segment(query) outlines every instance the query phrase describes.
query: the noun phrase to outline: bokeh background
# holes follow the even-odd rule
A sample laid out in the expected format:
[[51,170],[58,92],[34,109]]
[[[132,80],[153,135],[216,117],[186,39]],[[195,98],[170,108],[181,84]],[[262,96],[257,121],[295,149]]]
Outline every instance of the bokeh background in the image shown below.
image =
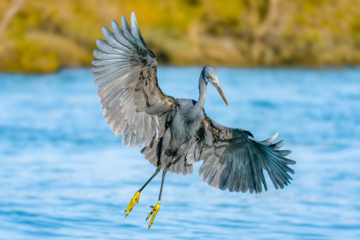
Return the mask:
[[[64,0],[0,0],[0,239],[270,239],[360,239],[360,0],[186,0],[182,1]],[[194,174],[185,176],[167,174],[160,209],[150,232],[144,220],[157,200],[161,177],[157,176],[141,194],[140,201],[125,220],[123,212],[132,196],[154,171],[154,167],[145,160],[139,150],[125,147],[105,123],[90,69],[96,39],[102,38],[101,27],[109,26],[112,19],[119,21],[123,14],[129,19],[134,10],[145,41],[155,54],[159,63],[158,74],[159,85],[166,94],[179,98],[198,99],[198,79],[203,65],[211,64],[217,68],[220,83],[229,103],[228,109],[214,88],[209,86],[205,110],[210,117],[222,125],[247,129],[259,140],[264,140],[278,131],[287,144],[283,148],[292,150],[291,158],[297,161],[292,183],[284,189],[276,191],[267,177],[269,191],[258,194],[242,194],[219,190],[206,185],[197,175],[199,164],[194,165]]]
[[0,4],[0,70],[28,72],[52,72],[64,67],[90,66],[96,38],[101,37],[101,26],[109,26],[112,19],[119,21],[122,15],[130,16],[131,12],[135,10],[143,34],[150,48],[157,53],[157,58],[160,63],[183,65],[196,65],[213,64],[227,66],[281,66],[285,65],[320,66],[332,66],[355,65],[360,63],[360,2],[356,0],[320,0],[316,1],[308,0],[228,0],[224,1],[210,0],[191,0],[177,1],[157,0],[133,1],[113,0],[65,0],[61,1],[43,0],[2,0]]

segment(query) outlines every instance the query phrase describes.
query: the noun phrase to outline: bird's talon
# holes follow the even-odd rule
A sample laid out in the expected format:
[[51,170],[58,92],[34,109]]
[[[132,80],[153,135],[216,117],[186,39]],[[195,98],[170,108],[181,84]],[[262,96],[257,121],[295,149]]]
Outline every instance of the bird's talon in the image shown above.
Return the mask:
[[154,206],[149,206],[153,209],[152,210],[148,216],[147,216],[146,220],[147,220],[151,217],[149,216],[152,216],[149,223],[149,224],[148,228],[149,230],[152,225],[157,214],[160,209],[160,201],[158,201],[158,203]]
[[140,196],[140,192],[138,192],[140,191],[136,192],[131,200],[128,205],[126,209],[125,208],[125,213],[126,213],[125,217],[129,216],[128,215],[131,211],[136,203],[138,203]]

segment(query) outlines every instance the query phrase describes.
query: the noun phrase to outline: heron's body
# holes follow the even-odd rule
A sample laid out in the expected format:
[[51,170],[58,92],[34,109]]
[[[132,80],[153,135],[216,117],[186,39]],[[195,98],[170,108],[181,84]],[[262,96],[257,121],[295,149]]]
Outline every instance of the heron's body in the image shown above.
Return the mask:
[[194,109],[196,105],[196,101],[188,99],[176,99],[176,107],[172,114],[172,119],[169,119],[171,136],[177,136],[171,138],[170,144],[168,149],[175,152],[182,144],[187,142],[194,137],[194,135],[198,130],[202,121],[205,119],[205,115],[203,111],[198,112],[194,113]]
[[186,99],[178,99],[176,107],[174,111],[170,113],[167,120],[167,124],[164,136],[160,139],[158,148],[158,152],[163,154],[156,155],[155,159],[157,160],[156,166],[160,166],[161,169],[168,168],[172,172],[178,173],[181,172],[184,174],[188,173],[192,173],[192,166],[187,167],[183,161],[179,161],[181,157],[185,157],[186,151],[188,149],[190,141],[194,136],[194,134],[198,129],[202,120],[204,118],[203,114],[196,114],[193,119],[189,119],[186,114],[190,113],[193,109],[194,105],[192,100]]
[[122,29],[114,20],[112,24],[113,32],[103,27],[104,40],[99,39],[96,45],[100,48],[94,51],[93,75],[98,86],[98,92],[106,120],[118,137],[123,134],[123,143],[131,147],[143,147],[142,152],[147,160],[156,167],[156,171],[138,192],[137,191],[125,211],[127,216],[139,199],[140,193],[153,178],[163,169],[163,174],[158,203],[154,207],[148,218],[152,215],[149,227],[150,228],[159,209],[165,174],[169,171],[175,173],[189,174],[193,172],[192,164],[199,161],[204,161],[198,172],[203,181],[217,188],[240,192],[260,193],[263,189],[268,190],[263,173],[263,169],[267,171],[272,182],[276,188],[282,188],[290,183],[291,178],[287,172],[295,173],[288,165],[296,162],[284,157],[291,152],[287,150],[278,150],[284,145],[284,141],[274,142],[278,134],[263,141],[256,141],[251,133],[239,128],[229,128],[216,123],[206,115],[203,108],[206,100],[208,83],[214,86],[227,104],[225,97],[220,87],[216,70],[210,66],[205,66],[199,77],[199,96],[197,101],[189,99],[175,99],[164,94],[158,86],[157,77],[157,64],[154,53],[147,47],[142,37],[134,13],[131,18],[132,27],[122,16]]
[[201,123],[205,118],[205,114],[203,110],[199,112],[194,112],[197,103],[195,100],[185,99],[176,99],[175,109],[169,114],[166,120],[164,135],[157,141],[153,142],[143,149],[143,153],[147,153],[152,150],[151,154],[145,154],[146,159],[147,159],[156,166],[160,166],[160,169],[168,168],[171,172],[187,174],[188,173],[192,173],[192,165],[187,165],[182,161],[178,160],[185,159],[187,151],[191,145],[191,141],[199,130]]

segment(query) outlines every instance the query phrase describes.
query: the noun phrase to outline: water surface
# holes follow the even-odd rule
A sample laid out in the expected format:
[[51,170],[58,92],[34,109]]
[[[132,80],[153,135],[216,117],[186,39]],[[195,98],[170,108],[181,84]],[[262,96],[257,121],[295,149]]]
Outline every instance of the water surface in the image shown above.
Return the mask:
[[[121,138],[117,138],[105,124],[89,69],[68,69],[49,75],[0,74],[0,187],[0,239],[9,239],[219,239],[360,239],[360,68],[330,70],[284,69],[240,69],[218,68],[219,80],[229,103],[228,109],[214,88],[210,88],[205,108],[208,115],[223,125],[243,128],[251,131],[257,139],[262,140],[278,131],[286,143],[284,149],[292,149],[291,158],[297,161],[292,184],[282,190],[275,190],[268,179],[269,191],[257,195],[234,193],[219,190],[204,184],[197,174],[198,164],[194,170],[194,174],[185,176],[167,173],[161,208],[150,232],[144,220],[150,211],[149,206],[156,204],[160,185],[160,175],[156,177],[142,193],[138,204],[125,220],[123,212],[129,200],[156,169],[142,157],[139,149],[130,149],[122,145]],[[201,71],[199,67],[189,68],[159,67],[159,83],[164,92],[175,97],[196,99],[198,95],[198,78]]]

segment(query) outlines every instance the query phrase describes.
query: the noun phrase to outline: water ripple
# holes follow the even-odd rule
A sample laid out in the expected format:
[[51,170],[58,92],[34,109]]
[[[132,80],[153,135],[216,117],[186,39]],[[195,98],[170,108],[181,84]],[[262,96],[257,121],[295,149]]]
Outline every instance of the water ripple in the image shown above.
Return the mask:
[[[160,177],[156,177],[141,194],[140,201],[125,220],[123,212],[130,198],[154,171],[153,166],[144,160],[138,149],[129,149],[121,145],[121,138],[116,138],[104,121],[89,69],[68,69],[49,75],[0,74],[1,83],[0,94],[6,101],[0,102],[0,186],[0,239],[243,239],[357,239],[360,235],[360,177],[359,173],[360,114],[358,110],[360,97],[360,68],[315,70],[299,69],[237,69],[219,68],[219,79],[230,106],[226,109],[215,89],[209,87],[209,94],[205,107],[207,114],[221,124],[248,129],[259,139],[265,139],[279,130],[281,139],[286,139],[286,148],[292,150],[291,158],[297,160],[293,183],[285,189],[277,191],[271,186],[268,178],[269,191],[258,195],[230,193],[210,187],[197,176],[199,164],[194,165],[194,174],[185,176],[167,174],[160,211],[151,230],[147,230],[145,219],[156,202],[160,185]],[[178,97],[198,98],[197,81],[201,68],[185,68],[163,67],[158,70],[160,85],[165,93]]]

